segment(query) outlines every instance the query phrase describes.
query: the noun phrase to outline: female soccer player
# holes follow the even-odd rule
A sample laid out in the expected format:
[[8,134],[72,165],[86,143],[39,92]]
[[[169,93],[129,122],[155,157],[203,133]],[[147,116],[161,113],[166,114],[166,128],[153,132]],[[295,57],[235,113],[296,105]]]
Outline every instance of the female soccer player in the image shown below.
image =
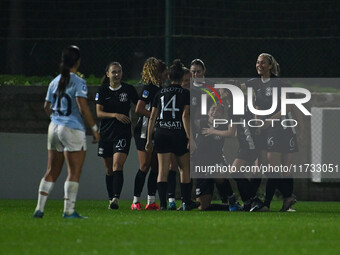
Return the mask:
[[98,128],[93,119],[87,103],[87,89],[86,82],[78,76],[76,74],[80,64],[80,52],[78,47],[73,45],[63,49],[60,67],[60,73],[49,85],[44,106],[45,112],[51,117],[51,121],[48,131],[48,159],[47,170],[40,183],[37,205],[33,216],[37,218],[42,218],[44,214],[44,209],[48,196],[52,190],[54,185],[60,174],[65,158],[67,163],[68,175],[64,185],[65,198],[63,218],[87,218],[78,214],[75,210],[75,205],[79,184],[79,180],[86,153],[86,142],[85,129],[82,117],[84,117],[87,122],[92,128],[94,138],[93,142],[98,142],[99,139]]
[[122,66],[117,62],[110,62],[106,68],[106,73],[96,95],[96,107],[97,117],[101,118],[100,129],[101,138],[100,139],[98,149],[98,156],[103,157],[106,173],[106,186],[110,202],[109,209],[118,209],[119,207],[118,203],[123,185],[123,168],[129,152],[131,137],[131,122],[129,115],[131,103],[136,104],[138,100],[138,95],[136,89],[131,85],[121,82],[123,73],[122,70]]
[[[218,135],[224,137],[233,137],[237,132],[237,136],[239,145],[236,156],[233,162],[232,166],[239,174],[241,166],[249,166],[254,164],[259,155],[259,137],[256,133],[256,128],[249,126],[248,121],[255,118],[248,108],[245,104],[245,115],[233,115],[233,99],[230,92],[221,88],[219,91],[225,108],[227,113],[229,124],[232,122],[237,124],[229,125],[227,130],[219,130],[211,127],[202,129],[202,133],[208,136],[211,135]],[[264,207],[263,202],[257,198],[257,187],[254,187],[254,183],[246,178],[241,177],[234,178],[232,172],[230,176],[236,182],[242,199],[244,203],[243,211],[268,211],[268,208]],[[238,81],[229,81],[229,83],[239,86]]]
[[[175,154],[171,154],[171,158],[168,177],[168,190],[169,210],[176,210],[175,196],[176,190],[176,178],[178,167],[178,165]],[[190,83],[191,73],[189,69],[185,67],[183,67],[184,73],[181,85],[184,89],[190,90]]]
[[[277,88],[278,92],[278,103],[275,112],[269,116],[261,116],[261,119],[270,118],[281,111],[281,100],[280,96],[282,87],[289,86],[285,84],[278,78],[280,74],[280,67],[278,63],[272,55],[265,53],[263,53],[258,56],[256,64],[256,70],[261,79],[251,79],[246,83],[247,87],[253,87],[255,94],[255,104],[258,110],[266,110],[271,108],[273,99],[273,88]],[[291,165],[294,153],[298,151],[296,133],[295,128],[283,128],[280,122],[275,122],[273,126],[261,130],[262,142],[262,148],[265,152],[265,158],[269,165]],[[266,198],[265,203],[267,207],[269,207],[275,188],[279,188],[284,198],[283,206],[282,206],[281,211],[287,211],[296,202],[296,198],[293,192],[293,179],[286,177],[281,179],[268,179],[266,190]],[[281,119],[291,119],[291,112],[288,112],[287,116],[281,116]],[[301,119],[298,124],[303,125]],[[296,112],[298,119],[301,116]],[[295,112],[293,107],[291,111]]]
[[147,134],[147,128],[152,106],[152,103],[156,93],[161,89],[161,86],[165,81],[167,73],[167,65],[162,61],[153,57],[149,57],[144,64],[142,74],[142,79],[145,84],[142,89],[135,111],[140,115],[134,131],[134,136],[139,158],[139,169],[136,174],[134,188],[134,195],[133,202],[131,206],[131,210],[142,210],[143,208],[140,202],[140,196],[145,182],[145,178],[151,165],[151,170],[149,174],[148,183],[148,193],[147,204],[145,208],[147,210],[159,210],[159,206],[155,201],[155,196],[157,188],[157,176],[158,172],[157,155],[152,151],[146,153],[145,149]]
[[[201,166],[202,165],[210,166],[215,165],[226,166],[227,164],[225,159],[223,150],[224,142],[224,136],[231,136],[231,132],[229,126],[227,124],[215,126],[213,124],[214,119],[221,119],[224,114],[224,110],[222,106],[212,104],[208,112],[208,118],[206,119],[202,118],[199,123],[200,127],[200,131],[197,137],[197,148],[194,153],[193,156],[195,160],[195,164]],[[229,181],[222,176],[219,178],[207,178],[197,179],[196,186],[196,191],[197,201],[200,203],[199,210],[223,210],[238,211],[240,208],[237,202]],[[216,183],[221,198],[223,203],[222,205],[215,204],[211,204],[212,197],[215,183]],[[229,207],[225,206],[228,201],[229,203]]]
[[[193,134],[191,137],[192,138],[191,143],[192,146],[190,151],[194,151],[196,142],[195,139],[199,134],[200,125],[198,121],[200,118],[201,94],[202,92],[200,88],[195,85],[197,81],[201,81],[205,79],[206,72],[206,68],[204,62],[200,59],[194,59],[190,65],[190,70],[192,77],[194,81],[194,85],[190,91],[191,95],[191,101],[190,110],[192,115],[191,119],[195,120],[191,126],[191,130]],[[218,190],[220,195],[226,194],[226,191],[230,192],[231,188],[230,182],[226,179],[222,182],[216,182],[216,186]],[[232,204],[229,208],[232,210],[238,210],[236,203],[236,199],[231,199]],[[228,197],[221,197],[222,203],[228,203]]]
[[157,153],[159,166],[159,172],[157,181],[161,210],[166,210],[167,206],[167,185],[169,168],[171,153],[175,153],[180,169],[180,173],[181,191],[184,205],[182,209],[187,210],[192,209],[190,182],[190,160],[188,148],[189,144],[188,141],[190,134],[189,104],[190,100],[189,91],[182,88],[181,84],[183,76],[183,65],[179,60],[175,60],[169,71],[170,86],[161,89],[156,95],[154,101],[148,127],[148,134],[147,138],[146,151],[152,151],[153,147],[152,140],[156,119],[158,119],[154,136],[155,149]]

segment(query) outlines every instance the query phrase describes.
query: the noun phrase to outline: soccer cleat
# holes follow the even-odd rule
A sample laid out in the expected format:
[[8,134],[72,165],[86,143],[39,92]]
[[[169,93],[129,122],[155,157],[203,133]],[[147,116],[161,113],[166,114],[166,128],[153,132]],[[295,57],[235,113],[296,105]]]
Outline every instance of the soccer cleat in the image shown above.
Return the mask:
[[34,218],[43,218],[44,213],[39,210],[36,210],[33,215]]
[[82,216],[78,214],[78,213],[74,211],[72,214],[63,213],[62,217],[65,218],[70,219],[74,218],[75,219],[86,219],[89,217]]
[[173,201],[169,203],[168,211],[169,210],[176,210],[176,203]]
[[118,200],[119,202],[118,198],[112,198],[114,199],[110,200],[110,203],[108,209],[115,209],[113,210],[119,209],[119,207]]
[[244,211],[249,212],[250,211],[252,207],[252,203],[244,203],[242,207],[242,211]]
[[[200,203],[198,202],[191,201],[187,203],[185,202],[182,203],[182,210],[185,211],[190,211],[194,209],[197,209],[200,205]],[[177,210],[179,210],[178,208]]]
[[158,210],[156,211],[160,210],[160,208],[158,204],[154,202],[155,203],[148,204],[146,205],[145,210]]
[[292,207],[291,207],[286,211],[289,212],[296,212],[296,210]]
[[143,210],[143,207],[141,203],[139,202],[135,203],[134,202],[131,206],[131,210]]
[[283,202],[282,208],[281,208],[280,212],[285,212],[289,210],[291,206],[297,202],[296,197],[293,193],[292,196],[288,198],[285,198]]
[[264,204],[260,199],[256,198],[253,201],[252,206],[251,204],[251,209],[248,211],[253,212],[268,212],[269,210],[270,209],[266,206]]
[[242,211],[242,207],[238,202],[232,205],[229,205],[229,210],[230,212],[237,211]]

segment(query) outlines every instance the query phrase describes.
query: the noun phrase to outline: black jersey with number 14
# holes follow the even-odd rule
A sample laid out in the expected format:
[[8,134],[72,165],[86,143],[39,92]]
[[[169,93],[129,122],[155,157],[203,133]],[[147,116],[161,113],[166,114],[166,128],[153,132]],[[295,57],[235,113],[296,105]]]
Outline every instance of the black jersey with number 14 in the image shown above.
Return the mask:
[[156,95],[153,102],[153,107],[157,107],[159,111],[158,121],[156,125],[156,132],[159,132],[160,134],[177,136],[178,135],[185,135],[184,124],[183,126],[182,116],[185,105],[190,105],[190,95],[188,90],[184,89],[178,84],[171,84],[170,86],[161,89]]

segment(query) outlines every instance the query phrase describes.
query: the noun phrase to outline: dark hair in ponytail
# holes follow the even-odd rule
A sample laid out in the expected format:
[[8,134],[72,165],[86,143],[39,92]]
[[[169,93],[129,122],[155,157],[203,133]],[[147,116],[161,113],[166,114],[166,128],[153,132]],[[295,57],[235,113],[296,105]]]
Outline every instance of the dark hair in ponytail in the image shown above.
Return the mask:
[[180,59],[175,59],[169,70],[169,78],[171,82],[181,82],[182,79],[184,74],[184,66]]
[[60,67],[60,71],[61,77],[59,81],[58,88],[58,92],[60,93],[64,92],[66,87],[69,82],[70,78],[70,70],[77,62],[80,58],[80,51],[78,47],[73,45],[70,45],[63,50],[61,60]]
[[105,73],[101,80],[101,85],[105,84],[109,84],[110,82],[110,81],[106,74],[109,70],[111,66],[115,66],[116,65],[120,67],[122,70],[122,67],[120,63],[115,61],[114,61],[112,62],[111,62],[107,65],[105,69]]

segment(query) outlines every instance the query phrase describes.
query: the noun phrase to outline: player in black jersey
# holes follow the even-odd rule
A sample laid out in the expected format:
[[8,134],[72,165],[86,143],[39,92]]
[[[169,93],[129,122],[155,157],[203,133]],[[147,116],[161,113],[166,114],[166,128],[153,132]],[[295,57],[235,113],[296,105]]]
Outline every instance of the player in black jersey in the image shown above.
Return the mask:
[[98,149],[98,156],[103,157],[106,173],[106,185],[110,202],[109,209],[119,209],[118,202],[123,184],[123,168],[129,152],[131,137],[131,121],[129,117],[131,103],[137,104],[138,96],[136,89],[131,85],[121,82],[122,76],[122,66],[117,62],[110,62],[106,68],[106,74],[103,79],[102,84],[99,88],[95,98],[97,117],[101,118],[100,129],[100,139]]
[[[281,100],[280,96],[282,87],[287,87],[288,85],[278,78],[280,71],[279,65],[273,56],[267,53],[261,53],[258,57],[256,64],[256,69],[261,78],[253,79],[249,80],[246,84],[247,87],[252,87],[255,95],[255,104],[258,110],[266,110],[271,108],[273,101],[273,87],[278,89],[277,107],[274,113],[269,116],[260,116],[261,119],[266,119],[273,118],[273,115],[281,115]],[[266,128],[261,128],[262,144],[262,150],[265,151],[264,156],[262,156],[268,164],[274,166],[282,164],[283,165],[289,165],[292,163],[293,153],[298,151],[296,132],[295,128],[288,127],[288,128],[283,127],[280,122],[275,122],[273,125]],[[295,195],[293,193],[293,178],[285,177],[286,178],[278,179],[269,178],[267,183],[266,192],[266,199],[265,204],[269,207],[276,188],[279,188],[284,198],[283,205],[281,211],[288,211],[290,208],[296,201]],[[300,115],[292,107],[291,110],[286,116],[280,116],[282,120],[292,118],[292,112],[296,113],[296,117],[300,119]],[[301,119],[298,123],[302,125]]]
[[[227,117],[229,124],[236,123],[228,126],[228,130],[224,131],[219,131],[215,129],[203,129],[203,134],[210,135],[212,134],[230,137],[237,135],[239,146],[236,157],[233,162],[232,166],[239,174],[241,166],[246,166],[253,165],[259,156],[259,143],[260,137],[256,133],[256,128],[249,126],[248,121],[255,118],[248,108],[246,103],[245,106],[245,111],[244,115],[233,115],[233,99],[230,92],[224,89],[220,89],[219,92],[223,101],[223,104],[227,112]],[[254,185],[253,179],[246,179],[253,176],[240,176],[234,177],[232,173],[231,176],[237,184],[244,205],[243,210],[248,211],[268,211],[268,208],[265,207],[262,201],[257,198],[257,186]],[[236,86],[240,87],[239,81],[228,81]]]
[[152,103],[156,93],[161,89],[161,86],[165,81],[167,73],[167,67],[164,62],[153,57],[149,57],[144,64],[142,74],[142,79],[145,84],[142,89],[136,108],[136,112],[140,115],[134,131],[134,136],[139,158],[139,169],[136,174],[134,188],[134,195],[133,202],[131,206],[131,210],[142,210],[143,208],[140,202],[140,196],[145,183],[145,179],[151,165],[151,170],[148,179],[148,193],[147,204],[145,208],[147,210],[159,210],[159,206],[155,201],[155,196],[157,188],[157,173],[158,175],[157,155],[151,151],[146,153],[145,149],[147,134],[147,127],[152,107]]
[[[169,205],[168,209],[171,210],[176,210],[175,196],[176,190],[176,177],[178,169],[178,163],[174,154],[171,154],[171,158],[170,163],[168,178],[168,195]],[[181,85],[184,89],[190,90],[190,85],[191,73],[189,69],[185,67],[183,67],[184,74],[183,77]]]
[[[200,127],[198,121],[200,118],[201,94],[202,92],[200,88],[200,82],[205,81],[206,69],[204,62],[200,59],[194,59],[190,65],[190,70],[192,77],[193,81],[193,85],[194,85],[190,91],[191,96],[191,100],[190,111],[192,115],[191,119],[193,120],[191,127],[192,134],[191,139],[191,152],[195,151],[196,143],[195,139],[198,135]],[[225,194],[227,190],[230,193],[230,184],[228,180],[223,181],[225,182],[220,183],[216,183],[217,188],[220,194]],[[232,202],[231,210],[237,210],[236,199],[233,198],[229,200]],[[228,199],[222,197],[222,203],[227,203]]]
[[[223,150],[224,144],[224,136],[228,136],[228,124],[217,125],[214,128],[213,123],[214,119],[221,119],[224,114],[224,110],[222,106],[212,104],[208,112],[208,118],[201,118],[199,122],[200,127],[196,142],[197,147],[192,156],[196,165],[203,166],[203,165],[210,166],[218,165],[222,167],[228,165],[225,159]],[[200,203],[199,210],[225,210],[236,211],[240,210],[240,207],[236,200],[236,198],[229,181],[223,175],[218,178],[201,178],[196,180],[196,193],[197,201]],[[215,183],[222,201],[222,204],[211,204],[211,202]],[[229,207],[226,205],[229,201]]]
[[[160,90],[155,97],[148,127],[148,132],[146,150],[149,151],[153,150],[152,137],[154,132],[154,146],[157,153],[159,166],[159,171],[157,183],[161,206],[161,210],[166,210],[167,206],[167,183],[171,153],[176,154],[180,169],[181,185],[181,189],[184,205],[184,210],[191,209],[190,174],[189,144],[188,140],[190,136],[190,125],[189,112],[190,98],[189,91],[180,86],[183,76],[183,65],[179,60],[175,60],[169,70],[169,77],[171,84],[167,87]],[[156,131],[153,130],[156,123]],[[157,123],[155,122],[158,117]]]
[[[198,120],[200,115],[201,95],[201,91],[200,89],[196,89],[196,85],[192,87],[194,88],[190,91],[191,95],[191,97],[190,112],[195,115],[191,118],[194,120]],[[195,59],[191,62],[190,66],[190,70],[194,84],[195,85],[195,80],[199,79],[203,79],[205,78],[206,68],[204,62],[200,59]],[[198,123],[194,122],[192,126],[192,130],[193,134],[196,134],[196,128],[198,128]]]

